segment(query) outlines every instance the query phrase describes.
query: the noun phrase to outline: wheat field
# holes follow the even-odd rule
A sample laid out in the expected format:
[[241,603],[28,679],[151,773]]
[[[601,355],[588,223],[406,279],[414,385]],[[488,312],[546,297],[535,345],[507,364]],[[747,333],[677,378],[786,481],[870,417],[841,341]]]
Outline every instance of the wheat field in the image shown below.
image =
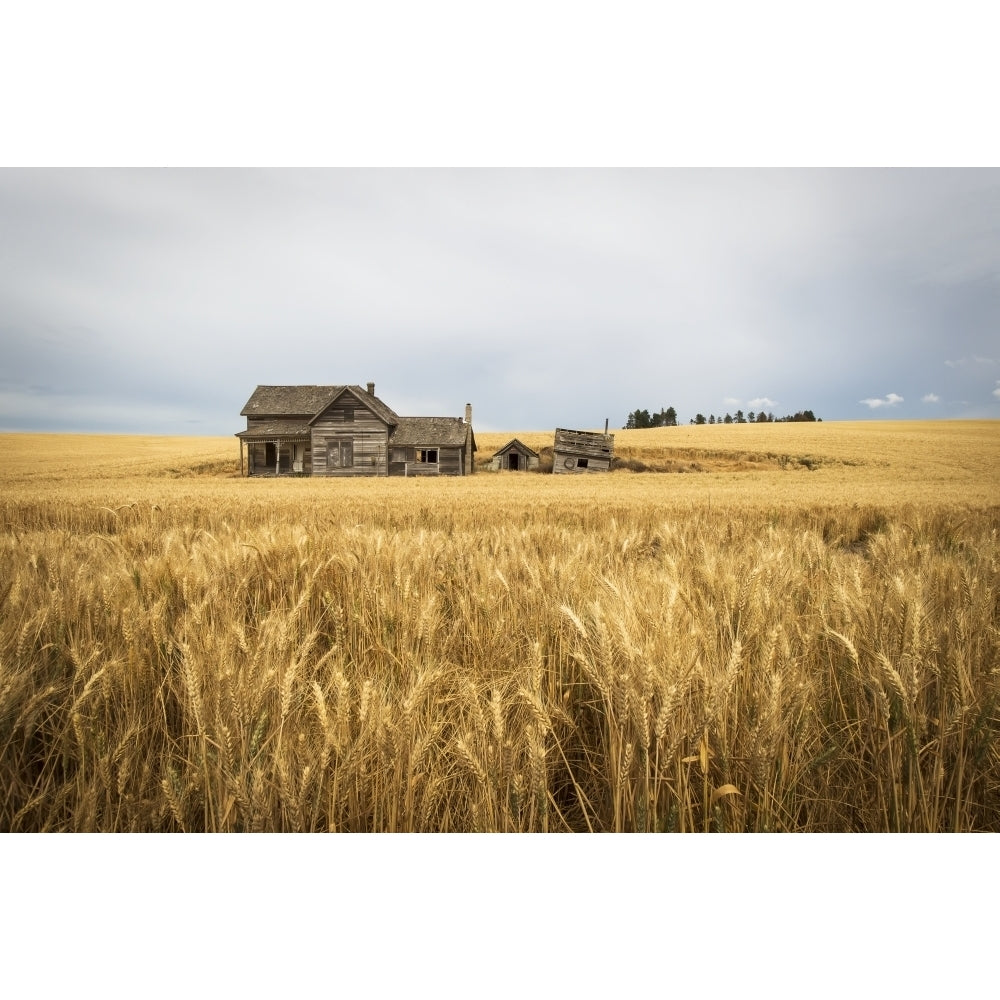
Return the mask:
[[[236,440],[0,434],[0,829],[11,831],[969,831],[1000,829],[1000,427],[984,422],[722,425],[615,432],[621,468],[601,477],[481,472],[461,480],[243,480]],[[542,452],[552,433],[477,434],[480,465],[513,436]]]

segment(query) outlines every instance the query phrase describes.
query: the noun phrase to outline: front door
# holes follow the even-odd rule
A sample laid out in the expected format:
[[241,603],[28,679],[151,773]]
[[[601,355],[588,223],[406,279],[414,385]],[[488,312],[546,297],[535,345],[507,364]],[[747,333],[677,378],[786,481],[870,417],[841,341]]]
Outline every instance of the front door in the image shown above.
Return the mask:
[[508,468],[512,471],[517,471],[519,468],[519,455],[515,452],[510,452],[508,458]]

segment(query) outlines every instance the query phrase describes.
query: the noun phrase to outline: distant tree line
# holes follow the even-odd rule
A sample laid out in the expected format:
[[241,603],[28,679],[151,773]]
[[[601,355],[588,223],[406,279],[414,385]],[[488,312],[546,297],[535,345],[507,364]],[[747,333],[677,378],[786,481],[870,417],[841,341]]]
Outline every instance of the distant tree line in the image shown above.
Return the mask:
[[[821,421],[810,408],[793,414],[776,418],[774,414],[763,411],[744,414],[742,410],[737,410],[734,415],[727,413],[722,417],[711,414],[706,418],[701,412],[689,421],[692,425],[715,424],[793,422],[816,422]],[[648,409],[638,409],[629,413],[623,429],[641,429],[678,425],[676,409],[672,406],[651,414]]]
[[624,429],[641,429],[665,426],[677,426],[677,412],[672,406],[652,414],[646,409],[637,410],[628,414],[627,421]]

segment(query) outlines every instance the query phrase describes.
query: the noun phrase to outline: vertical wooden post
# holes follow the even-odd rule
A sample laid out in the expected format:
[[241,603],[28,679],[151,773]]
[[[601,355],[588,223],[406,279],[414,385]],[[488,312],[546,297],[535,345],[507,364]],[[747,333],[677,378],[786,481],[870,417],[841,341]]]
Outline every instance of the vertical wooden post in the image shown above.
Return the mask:
[[279,476],[280,472],[280,455],[281,441],[277,439],[276,444],[276,456],[275,477]]
[[242,439],[238,439],[240,452],[241,479],[244,476],[244,452]]

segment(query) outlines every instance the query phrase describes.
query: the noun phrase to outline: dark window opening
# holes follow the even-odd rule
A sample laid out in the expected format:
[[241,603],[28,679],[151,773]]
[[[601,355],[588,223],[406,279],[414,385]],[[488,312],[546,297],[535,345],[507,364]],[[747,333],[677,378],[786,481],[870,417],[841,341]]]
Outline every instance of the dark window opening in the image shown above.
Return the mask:
[[438,449],[434,448],[430,449],[417,449],[416,456],[416,461],[421,463],[434,464],[438,463]]
[[579,468],[587,468],[589,460],[586,458],[580,458],[577,463]]
[[354,467],[353,454],[353,440],[342,440],[334,438],[327,438],[327,468],[350,468]]

